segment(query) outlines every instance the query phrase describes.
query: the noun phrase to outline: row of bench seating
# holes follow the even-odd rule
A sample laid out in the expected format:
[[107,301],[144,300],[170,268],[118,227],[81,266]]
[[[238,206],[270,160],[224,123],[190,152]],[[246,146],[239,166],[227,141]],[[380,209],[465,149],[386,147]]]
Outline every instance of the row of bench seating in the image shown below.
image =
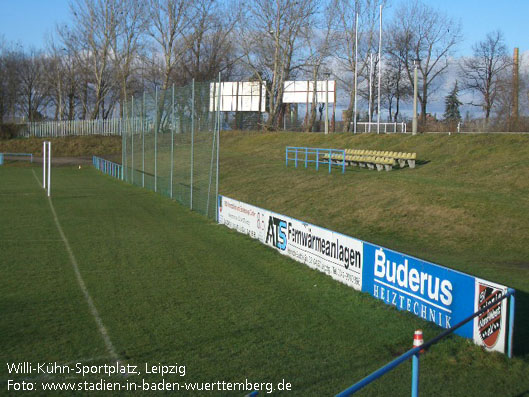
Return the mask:
[[[345,149],[345,162],[349,165],[364,167],[371,169],[383,170],[390,171],[395,166],[399,165],[400,168],[404,168],[407,164],[411,168],[415,168],[416,153],[395,152],[370,150],[350,149]],[[344,160],[342,155],[336,154],[331,156],[331,161],[335,162],[339,164]],[[322,159],[328,160],[328,155],[324,155]]]

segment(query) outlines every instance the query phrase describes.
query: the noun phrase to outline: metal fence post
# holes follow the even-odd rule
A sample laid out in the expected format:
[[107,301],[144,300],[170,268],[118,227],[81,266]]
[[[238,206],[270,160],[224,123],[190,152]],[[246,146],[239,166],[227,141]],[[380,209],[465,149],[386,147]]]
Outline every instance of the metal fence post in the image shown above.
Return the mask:
[[129,118],[128,127],[130,131],[131,135],[131,183],[134,184],[134,130],[132,126],[131,120],[133,120],[134,114],[134,98],[132,95],[131,100],[131,117]]
[[158,91],[156,86],[155,89],[155,100],[156,116],[154,132],[154,186],[154,191],[157,192],[157,134],[159,120],[158,122],[159,115],[158,114],[159,110],[158,105]]
[[145,187],[145,93],[144,91],[143,96],[142,111],[141,120],[142,142],[142,187]]
[[[216,193],[215,200],[216,204],[215,211],[215,218],[218,223],[218,219],[219,207],[218,209],[219,202],[218,197],[219,199],[219,162],[220,140],[220,124],[219,122],[219,127],[217,130],[217,140],[216,144],[217,144],[216,150],[217,148],[216,160],[217,164],[216,165]],[[221,80],[221,75],[219,71],[219,84]],[[220,112],[220,106],[219,108],[219,114]]]
[[170,175],[170,198],[173,198],[173,179],[174,157],[174,137],[175,121],[174,117],[175,97],[175,87],[173,83],[172,88],[172,112],[171,145],[171,157],[170,164],[171,162]]
[[194,150],[194,113],[195,91],[195,81],[193,77],[192,84],[192,103],[191,126],[191,147],[190,180],[190,209],[193,210],[193,182]]
[[[209,175],[209,181],[207,201],[206,208],[206,217],[209,213],[209,205],[211,193],[211,188],[213,168],[213,164],[215,152],[215,144],[217,144],[218,146],[217,137],[221,134],[217,133],[220,131],[220,103],[221,87],[220,89],[221,83],[221,74],[219,71],[219,90],[217,114],[218,114],[217,120],[216,127],[213,132],[213,138],[212,147],[210,168]],[[218,192],[218,185],[216,191],[216,209],[218,213],[218,198],[217,200]],[[218,183],[218,174],[216,178],[216,183]]]
[[[122,138],[122,166],[123,166],[124,166],[125,162],[126,150],[125,135],[124,135],[122,130],[121,129],[121,121],[120,123],[120,128],[119,128]],[[122,180],[124,180],[123,169],[123,167],[122,168],[121,177]]]

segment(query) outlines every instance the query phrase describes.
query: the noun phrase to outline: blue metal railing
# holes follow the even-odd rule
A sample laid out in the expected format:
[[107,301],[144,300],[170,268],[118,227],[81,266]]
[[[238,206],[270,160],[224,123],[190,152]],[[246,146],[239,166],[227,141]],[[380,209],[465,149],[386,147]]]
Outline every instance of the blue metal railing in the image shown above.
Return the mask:
[[328,170],[331,174],[331,167],[334,165],[341,167],[343,174],[345,171],[345,164],[346,166],[345,157],[345,150],[341,149],[311,148],[307,147],[286,147],[285,155],[286,165],[287,167],[290,160],[294,162],[296,169],[299,162],[303,162],[306,169],[309,163],[314,163],[316,166],[316,170],[318,170],[320,165],[328,165]]
[[119,179],[123,179],[123,169],[122,165],[104,159],[93,155],[93,164],[96,169],[104,173]]
[[5,153],[0,153],[1,158],[0,165],[3,164],[3,160],[4,160],[6,156],[13,157],[29,157],[32,164],[33,160],[33,154],[31,153],[9,153],[3,152]]
[[473,314],[452,327],[446,330],[423,345],[413,348],[379,369],[369,375],[355,384],[336,395],[338,397],[342,397],[349,396],[361,389],[382,376],[413,356],[414,356],[412,372],[412,396],[418,396],[419,362],[419,354],[437,343],[474,318],[480,315],[496,305],[504,299],[510,297],[509,329],[507,353],[510,359],[512,356],[512,337],[514,322],[515,293],[514,289],[509,288],[507,293],[497,300],[492,302]]

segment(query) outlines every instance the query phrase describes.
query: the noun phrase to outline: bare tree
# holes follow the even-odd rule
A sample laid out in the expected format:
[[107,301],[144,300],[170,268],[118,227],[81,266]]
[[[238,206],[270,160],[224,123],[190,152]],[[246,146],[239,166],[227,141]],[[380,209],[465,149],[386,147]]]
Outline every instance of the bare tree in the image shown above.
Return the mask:
[[0,40],[0,76],[3,76],[0,79],[0,123],[4,122],[7,117],[15,118],[16,108],[18,98],[18,94],[20,91],[20,77],[18,72],[20,67],[22,56],[22,52],[11,48],[2,40]]
[[312,23],[317,7],[316,0],[253,0],[247,3],[248,8],[244,23],[241,27],[241,44],[242,56],[246,64],[260,81],[265,83],[269,101],[269,116],[265,128],[270,129],[277,129],[285,111],[283,101],[284,83],[303,62],[297,58],[300,53],[300,46],[303,31],[309,28]]
[[206,81],[216,79],[220,71],[226,77],[230,75],[237,60],[233,34],[241,14],[239,5],[236,1],[214,2],[207,0],[198,0],[193,2],[194,14],[193,32],[187,38],[187,50],[183,57],[182,67],[178,69],[180,73],[174,79],[187,83],[191,77],[198,81]]
[[[399,35],[400,32],[389,29],[386,35],[387,38],[385,46],[385,51],[387,55],[385,59],[385,67],[382,84],[383,95],[388,106],[389,110],[389,118],[396,122],[398,119],[400,111],[400,102],[405,101],[412,96],[413,88],[412,82],[407,78],[405,61],[407,52],[407,46],[403,46],[399,45],[400,36]],[[395,102],[395,111],[393,114],[393,102]]]
[[421,108],[421,122],[426,122],[427,107],[430,95],[437,88],[435,84],[447,69],[449,65],[450,56],[461,39],[461,26],[448,16],[433,8],[418,1],[411,3],[402,3],[401,7],[396,11],[395,18],[391,31],[394,32],[393,48],[392,53],[401,59],[410,84],[413,84],[414,65],[413,61],[417,59],[421,61],[418,67],[421,79],[418,97]]
[[314,23],[307,29],[303,30],[303,44],[306,55],[304,55],[305,63],[302,68],[314,83],[310,111],[307,108],[304,130],[308,132],[312,131],[317,115],[317,85],[316,83],[321,76],[322,72],[329,73],[329,68],[325,66],[335,49],[335,37],[333,29],[333,20],[335,16],[334,8],[331,3],[327,3],[321,17],[315,19]]
[[113,87],[114,82],[112,78],[111,60],[112,40],[116,35],[117,24],[116,5],[115,0],[74,0],[70,5],[73,21],[72,26],[60,30],[61,38],[70,52],[79,54],[77,62],[88,74],[83,89],[82,101],[85,107],[85,112],[88,112],[88,101],[89,89],[92,88],[93,94],[93,105],[90,114],[90,119],[96,119],[101,113],[105,113],[105,97]]
[[19,104],[21,112],[26,116],[29,121],[40,120],[43,116],[48,97],[46,74],[46,62],[42,54],[32,49],[28,54],[23,55],[20,62],[18,72],[20,80],[20,99]]
[[399,121],[400,109],[400,105],[401,101],[405,101],[411,97],[413,89],[409,81],[404,77],[404,66],[400,59],[391,57],[385,62],[382,80],[382,97],[388,108],[388,113],[389,119],[395,122]]
[[144,45],[144,34],[147,28],[146,9],[144,2],[141,0],[116,0],[108,5],[116,10],[111,14],[115,19],[115,27],[110,44],[114,72],[119,83],[119,101],[122,107],[127,98],[132,76],[133,76],[135,69],[139,67],[138,60],[138,56],[142,50]]
[[488,121],[497,96],[499,87],[498,82],[500,75],[510,64],[510,60],[507,54],[502,33],[498,30],[487,34],[486,39],[477,43],[473,46],[473,56],[469,58],[463,59],[461,66],[461,76],[464,82],[464,89],[475,91],[480,95],[481,99],[479,103],[471,103],[472,105],[481,107],[485,114],[486,121]]
[[161,76],[161,87],[164,91],[169,88],[171,76],[189,47],[189,38],[192,33],[193,15],[191,14],[192,10],[192,2],[188,0],[150,0],[149,5],[149,12],[150,24],[148,32],[155,44],[152,56],[154,65],[158,65]]

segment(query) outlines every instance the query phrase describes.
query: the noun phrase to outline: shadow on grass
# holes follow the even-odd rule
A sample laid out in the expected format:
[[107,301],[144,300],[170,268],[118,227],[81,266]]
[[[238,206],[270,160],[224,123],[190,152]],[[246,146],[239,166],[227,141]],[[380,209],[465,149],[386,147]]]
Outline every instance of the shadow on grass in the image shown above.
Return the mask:
[[430,163],[432,161],[428,160],[416,160],[416,166],[422,166]]
[[513,340],[513,355],[522,358],[529,359],[529,318],[527,314],[529,313],[529,295],[526,291],[516,290],[515,299],[515,320]]

